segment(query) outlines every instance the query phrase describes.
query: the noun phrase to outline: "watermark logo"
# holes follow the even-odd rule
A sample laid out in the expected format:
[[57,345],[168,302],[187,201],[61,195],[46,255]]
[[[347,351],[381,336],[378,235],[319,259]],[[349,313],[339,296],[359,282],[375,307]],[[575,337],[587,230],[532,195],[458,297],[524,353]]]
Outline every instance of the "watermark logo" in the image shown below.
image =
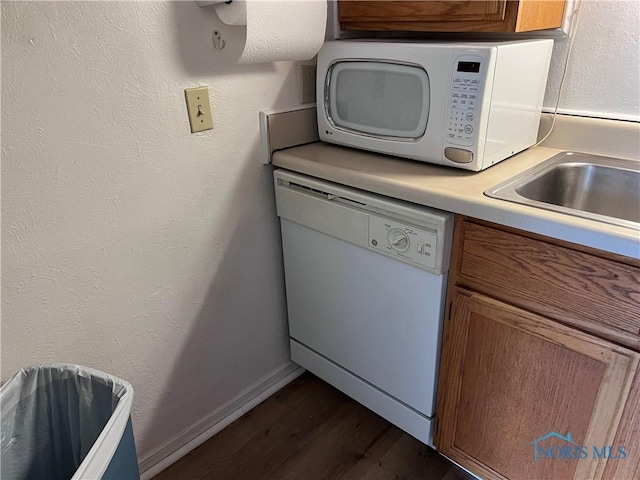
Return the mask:
[[603,445],[599,446],[594,445],[590,446],[580,444],[573,439],[569,431],[566,435],[562,435],[556,432],[550,432],[532,441],[529,445],[533,447],[533,461],[546,460],[574,460],[590,458],[617,459],[624,459],[628,456],[626,446]]

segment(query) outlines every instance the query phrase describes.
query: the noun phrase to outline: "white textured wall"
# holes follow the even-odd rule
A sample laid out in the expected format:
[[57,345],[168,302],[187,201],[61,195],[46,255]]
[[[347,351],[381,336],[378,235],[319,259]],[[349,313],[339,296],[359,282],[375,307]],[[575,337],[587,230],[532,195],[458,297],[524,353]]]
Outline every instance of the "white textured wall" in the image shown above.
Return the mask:
[[[141,456],[217,408],[287,360],[286,325],[278,226],[275,216],[270,169],[258,164],[258,110],[298,104],[297,65],[290,62],[253,66],[224,67],[214,64],[209,54],[213,9],[202,10],[193,2],[85,2],[2,2],[2,380],[28,364],[51,361],[73,362],[101,369],[131,381],[135,390],[134,426]],[[189,133],[183,88],[209,83],[215,124],[215,130],[193,135]]]
[[[579,23],[572,54],[559,107],[559,111],[578,115],[640,121],[640,0],[583,0]],[[552,109],[555,105],[568,45],[568,39],[556,40],[544,106]]]

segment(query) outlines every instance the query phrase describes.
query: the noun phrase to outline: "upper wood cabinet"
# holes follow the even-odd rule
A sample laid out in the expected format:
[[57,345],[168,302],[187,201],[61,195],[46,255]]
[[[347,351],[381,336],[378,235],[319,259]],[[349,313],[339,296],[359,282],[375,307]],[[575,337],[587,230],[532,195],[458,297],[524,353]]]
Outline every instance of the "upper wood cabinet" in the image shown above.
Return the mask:
[[427,0],[415,1],[393,0],[338,0],[339,17],[341,28],[345,30],[449,32],[520,32],[561,27],[565,4],[565,0],[519,0],[515,1],[495,0]]

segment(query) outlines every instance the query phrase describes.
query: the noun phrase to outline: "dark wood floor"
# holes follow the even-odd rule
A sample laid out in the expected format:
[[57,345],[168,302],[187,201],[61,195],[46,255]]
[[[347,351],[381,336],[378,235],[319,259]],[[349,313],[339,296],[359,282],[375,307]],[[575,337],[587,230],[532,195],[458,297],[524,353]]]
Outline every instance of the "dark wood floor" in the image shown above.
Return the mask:
[[154,480],[190,480],[205,479],[238,480],[466,480],[473,478],[431,449],[311,374],[306,373],[154,478]]

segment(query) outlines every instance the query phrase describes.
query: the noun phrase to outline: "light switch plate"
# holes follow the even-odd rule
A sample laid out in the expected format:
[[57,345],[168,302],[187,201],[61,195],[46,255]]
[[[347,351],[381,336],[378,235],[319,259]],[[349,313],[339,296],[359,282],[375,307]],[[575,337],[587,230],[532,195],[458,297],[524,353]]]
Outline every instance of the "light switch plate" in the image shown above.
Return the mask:
[[209,97],[208,86],[201,86],[199,87],[189,88],[185,89],[185,97],[189,119],[191,131],[193,133],[209,130],[213,129],[213,122]]

